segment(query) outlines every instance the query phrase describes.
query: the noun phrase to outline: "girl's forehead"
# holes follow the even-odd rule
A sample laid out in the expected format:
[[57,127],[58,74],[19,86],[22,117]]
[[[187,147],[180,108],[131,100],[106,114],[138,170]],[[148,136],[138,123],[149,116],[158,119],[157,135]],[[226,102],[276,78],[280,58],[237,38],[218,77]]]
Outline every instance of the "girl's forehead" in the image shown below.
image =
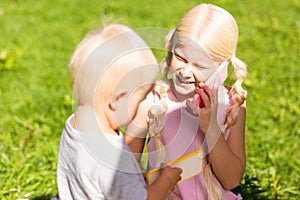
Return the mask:
[[196,64],[205,68],[216,68],[215,64],[209,56],[207,52],[202,48],[193,40],[187,37],[183,36],[179,35],[181,36],[177,36],[177,39],[173,42],[175,42],[174,47],[174,51],[178,54],[183,57],[189,62],[193,64]]

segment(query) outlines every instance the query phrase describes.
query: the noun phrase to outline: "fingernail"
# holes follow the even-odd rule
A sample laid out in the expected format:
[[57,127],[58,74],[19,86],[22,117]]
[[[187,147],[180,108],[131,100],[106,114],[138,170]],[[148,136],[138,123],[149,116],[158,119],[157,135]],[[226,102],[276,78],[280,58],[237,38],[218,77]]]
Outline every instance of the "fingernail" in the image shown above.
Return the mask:
[[204,82],[200,82],[199,85],[201,87],[203,87],[205,85]]

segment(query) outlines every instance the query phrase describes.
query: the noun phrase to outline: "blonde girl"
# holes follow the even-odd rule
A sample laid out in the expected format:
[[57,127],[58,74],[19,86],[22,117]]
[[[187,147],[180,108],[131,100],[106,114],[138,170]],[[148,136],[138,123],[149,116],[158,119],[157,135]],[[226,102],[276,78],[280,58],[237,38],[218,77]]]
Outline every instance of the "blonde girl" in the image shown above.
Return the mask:
[[[236,57],[238,38],[238,26],[233,16],[222,8],[209,4],[200,4],[189,10],[178,23],[178,27],[166,37],[166,47],[168,51],[168,55],[162,65],[164,80],[170,87],[165,96],[157,94],[155,98],[167,105],[166,112],[161,115],[161,120],[163,127],[158,136],[152,137],[147,145],[149,153],[149,169],[157,167],[157,163],[164,159],[167,164],[198,150],[202,152],[202,160],[195,164],[202,168],[197,173],[178,184],[178,190],[172,194],[169,198],[186,199],[241,199],[240,195],[233,194],[230,190],[238,186],[243,175],[246,166],[244,138],[246,111],[245,102],[246,92],[241,86],[247,75],[246,64]],[[225,87],[223,83],[227,77],[228,67],[233,67],[234,74],[236,79],[235,83],[230,87]],[[163,144],[166,155],[163,159],[158,157],[157,150],[157,139]]]

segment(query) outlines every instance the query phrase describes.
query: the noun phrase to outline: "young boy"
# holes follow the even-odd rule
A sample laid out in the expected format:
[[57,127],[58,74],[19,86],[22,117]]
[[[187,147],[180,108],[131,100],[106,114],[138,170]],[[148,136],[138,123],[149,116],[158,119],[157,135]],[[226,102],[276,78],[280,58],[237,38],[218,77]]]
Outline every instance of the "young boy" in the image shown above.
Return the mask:
[[135,117],[140,103],[153,88],[158,72],[158,68],[156,60],[150,49],[145,43],[134,31],[123,25],[114,24],[91,32],[83,39],[74,52],[70,63],[74,93],[78,103],[75,113],[70,116],[67,121],[61,137],[58,162],[57,175],[59,199],[164,199],[167,194],[176,184],[180,179],[181,169],[168,167],[164,168],[156,182],[147,187],[143,177],[138,163],[126,144],[123,135],[117,130],[121,126],[127,126]]

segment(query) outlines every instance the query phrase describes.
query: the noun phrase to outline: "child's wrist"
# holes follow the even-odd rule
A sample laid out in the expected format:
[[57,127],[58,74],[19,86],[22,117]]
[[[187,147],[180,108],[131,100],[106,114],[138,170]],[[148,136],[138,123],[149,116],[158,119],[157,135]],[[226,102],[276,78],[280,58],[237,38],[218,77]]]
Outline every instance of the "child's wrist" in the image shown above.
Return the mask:
[[130,136],[140,138],[146,138],[146,136],[148,128],[147,126],[141,126],[133,122],[134,123],[130,123],[126,128],[125,133]]
[[171,177],[165,173],[161,173],[161,177],[164,178],[162,179],[166,181],[166,184],[168,181],[168,185],[167,183],[168,187],[168,188],[172,188],[173,184]]

